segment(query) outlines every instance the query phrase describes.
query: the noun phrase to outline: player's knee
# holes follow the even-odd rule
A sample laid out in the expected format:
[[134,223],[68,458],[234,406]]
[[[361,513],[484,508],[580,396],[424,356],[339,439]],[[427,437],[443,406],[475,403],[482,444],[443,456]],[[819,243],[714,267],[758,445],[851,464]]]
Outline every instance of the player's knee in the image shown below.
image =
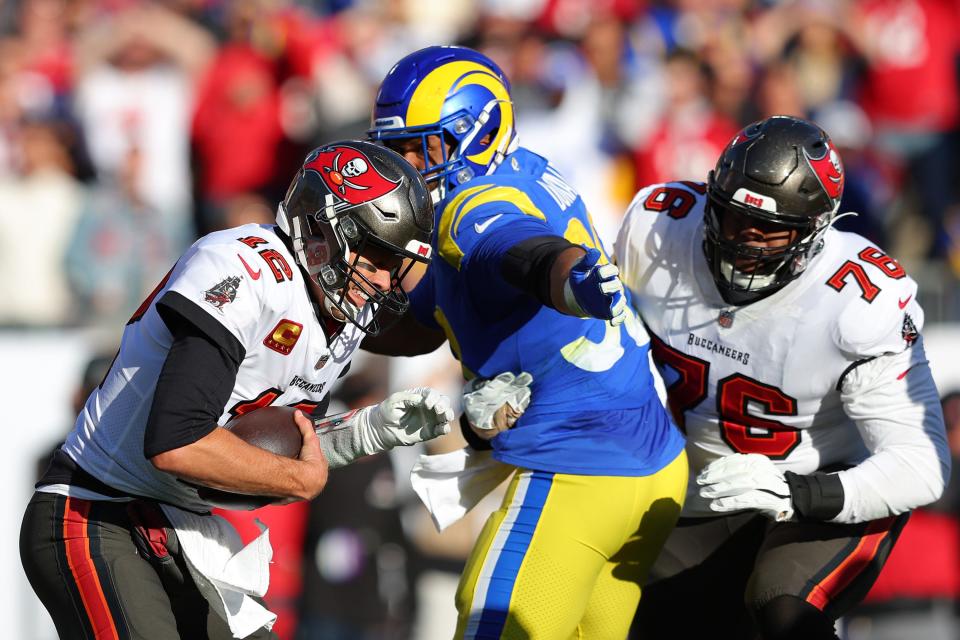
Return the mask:
[[834,628],[834,621],[820,610],[802,599],[792,595],[780,595],[753,610],[760,636],[764,640],[838,640]]

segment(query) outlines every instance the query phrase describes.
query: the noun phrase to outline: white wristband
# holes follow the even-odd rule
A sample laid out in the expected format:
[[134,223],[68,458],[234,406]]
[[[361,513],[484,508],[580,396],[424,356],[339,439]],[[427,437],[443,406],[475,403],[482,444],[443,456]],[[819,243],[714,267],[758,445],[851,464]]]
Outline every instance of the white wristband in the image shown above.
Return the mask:
[[371,437],[370,420],[371,412],[377,410],[377,404],[368,407],[314,420],[315,431],[319,439],[321,449],[327,459],[329,470],[346,466],[358,458],[385,450],[380,440]]
[[574,294],[568,277],[564,282],[563,293],[564,302],[571,314],[583,318],[591,317],[589,313],[582,308],[578,302]]

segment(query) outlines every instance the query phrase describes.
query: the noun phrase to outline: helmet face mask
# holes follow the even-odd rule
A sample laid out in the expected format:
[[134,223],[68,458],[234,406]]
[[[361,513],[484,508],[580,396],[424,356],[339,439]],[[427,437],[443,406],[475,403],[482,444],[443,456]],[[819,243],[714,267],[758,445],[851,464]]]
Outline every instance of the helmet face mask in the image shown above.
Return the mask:
[[[417,140],[426,166],[421,171],[438,200],[444,198],[449,191],[479,176],[491,173],[517,145],[509,83],[499,67],[485,56],[468,48],[437,46],[414,52],[397,63],[384,80],[378,93],[368,137],[396,149],[398,143]],[[430,145],[440,145],[439,153],[429,154]]]
[[[308,155],[278,209],[277,223],[291,239],[295,257],[306,277],[322,289],[324,295],[323,308],[336,320],[352,323],[371,335],[381,330],[377,315],[384,309],[398,315],[406,311],[409,302],[400,284],[415,262],[428,263],[431,252],[429,243],[433,225],[433,211],[428,190],[419,174],[396,153],[366,142],[346,141],[316,149]],[[379,270],[389,270],[388,286],[377,285],[368,275]],[[351,299],[351,293],[365,301],[361,309]]]
[[[749,212],[725,207],[709,200],[705,212],[705,249],[714,277],[725,299],[732,304],[746,304],[780,289],[803,272],[811,259],[821,248],[826,215],[802,224],[776,223],[754,216]],[[724,229],[731,226],[750,227],[765,230],[763,234],[767,240],[774,238],[785,242],[772,241],[768,247],[740,242]],[[729,218],[740,219],[736,224],[728,222]]]
[[726,302],[737,305],[748,304],[775,292],[802,274],[812,259],[822,248],[824,235],[835,219],[842,193],[843,171],[836,151],[826,134],[813,124],[796,118],[776,116],[748,126],[729,143],[708,179],[707,191],[708,199],[704,215],[704,251],[718,289]]

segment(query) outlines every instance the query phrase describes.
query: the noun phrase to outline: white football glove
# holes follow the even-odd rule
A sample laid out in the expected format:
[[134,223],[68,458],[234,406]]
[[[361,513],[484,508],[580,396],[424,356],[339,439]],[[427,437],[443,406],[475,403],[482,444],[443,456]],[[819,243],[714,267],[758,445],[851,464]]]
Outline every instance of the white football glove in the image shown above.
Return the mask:
[[397,392],[390,395],[371,412],[370,421],[370,434],[376,441],[381,450],[389,449],[399,445],[405,446],[429,440],[449,432],[449,424],[454,418],[450,400],[444,395],[428,387],[421,387],[415,389]]
[[379,404],[343,414],[316,419],[315,428],[330,469],[342,467],[360,457],[429,440],[448,433],[454,416],[449,398],[430,388],[418,388],[393,393]]
[[463,391],[463,399],[464,412],[470,425],[479,436],[485,439],[489,439],[513,426],[529,405],[531,396],[532,375],[523,371],[518,377],[510,372],[504,372],[491,379],[474,379],[466,384]]
[[732,454],[713,461],[695,479],[700,486],[699,495],[710,500],[710,509],[719,512],[729,512],[747,509],[757,510],[776,521],[787,521],[793,517],[794,511],[790,489],[782,471],[766,456],[758,454]]

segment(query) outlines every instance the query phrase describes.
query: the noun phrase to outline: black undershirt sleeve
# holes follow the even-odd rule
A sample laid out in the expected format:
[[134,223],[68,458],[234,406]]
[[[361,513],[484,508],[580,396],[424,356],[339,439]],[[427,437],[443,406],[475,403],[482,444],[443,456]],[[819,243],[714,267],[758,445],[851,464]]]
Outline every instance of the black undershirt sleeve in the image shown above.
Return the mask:
[[[173,342],[159,376],[144,435],[144,455],[148,458],[195,442],[213,431],[230,397],[245,352],[242,346],[229,331],[190,302],[173,292],[168,292],[157,306],[158,311],[173,336]],[[167,304],[169,293],[174,293],[173,304]]]
[[505,281],[536,298],[541,304],[555,309],[550,293],[550,277],[552,268],[560,253],[570,248],[578,246],[559,236],[546,235],[526,238],[509,249],[501,262],[501,274]]
[[245,356],[245,349],[237,338],[223,325],[202,309],[195,303],[176,291],[167,291],[157,303],[156,308],[158,313],[173,334],[174,326],[183,321],[193,325],[197,328],[211,341],[228,355],[238,368]]

